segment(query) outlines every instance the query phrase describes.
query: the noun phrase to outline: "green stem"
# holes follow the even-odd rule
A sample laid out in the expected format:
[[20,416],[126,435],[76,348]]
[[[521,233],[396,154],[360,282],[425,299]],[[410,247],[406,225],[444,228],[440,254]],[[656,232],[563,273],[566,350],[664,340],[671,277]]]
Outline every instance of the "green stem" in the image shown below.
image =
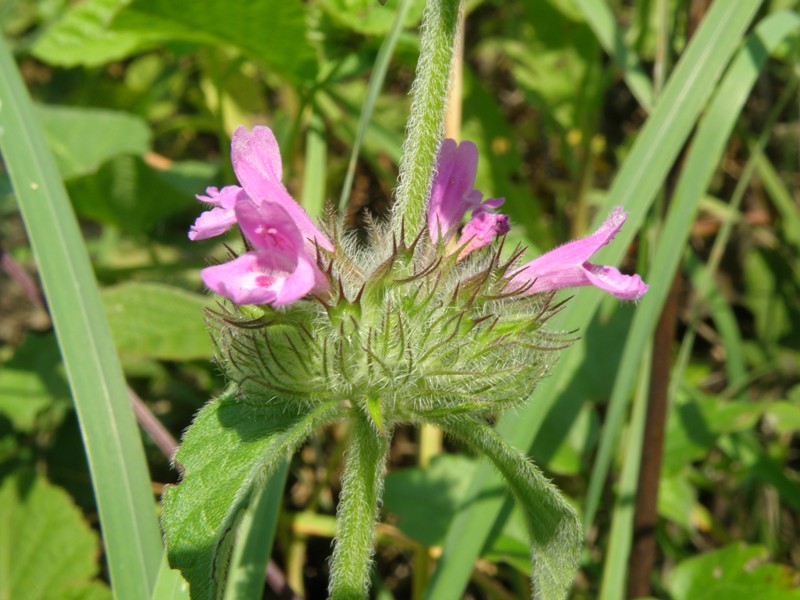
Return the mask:
[[424,224],[427,201],[438,149],[443,134],[444,122],[458,27],[458,16],[462,0],[428,0],[423,18],[419,60],[416,78],[412,88],[413,99],[409,117],[403,155],[399,171],[399,181],[392,221],[394,233],[398,236],[404,229],[406,242],[414,239]]
[[329,588],[331,600],[362,600],[367,597],[369,586],[369,571],[372,559],[378,504],[382,492],[385,461],[389,448],[391,436],[390,432],[380,433],[375,430],[366,416],[354,410],[350,442],[346,455],[342,480],[342,489],[337,510],[337,531],[331,566],[331,578]]

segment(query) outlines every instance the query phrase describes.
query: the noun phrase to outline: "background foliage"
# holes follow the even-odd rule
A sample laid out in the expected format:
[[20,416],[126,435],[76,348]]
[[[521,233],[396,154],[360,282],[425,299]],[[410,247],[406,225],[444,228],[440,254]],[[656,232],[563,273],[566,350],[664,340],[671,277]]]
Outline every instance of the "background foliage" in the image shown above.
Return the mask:
[[[643,435],[648,398],[661,389],[667,395],[663,463],[659,472],[657,549],[651,595],[676,600],[704,597],[799,598],[800,466],[800,105],[797,101],[799,5],[791,0],[706,3],[700,0],[507,2],[474,0],[466,3],[462,138],[475,140],[481,152],[477,187],[490,196],[504,196],[514,227],[510,237],[537,252],[584,233],[604,207],[622,201],[633,214],[617,245],[623,267],[643,273],[653,289],[638,308],[602,298],[595,290],[576,290],[560,324],[565,330],[587,324],[527,410],[499,424],[583,510],[587,544],[574,598],[624,597],[638,469],[654,440]],[[282,145],[286,185],[313,215],[338,204],[353,146],[363,141],[347,201],[351,223],[358,226],[364,210],[384,215],[392,195],[417,52],[422,0],[280,0],[173,2],[166,0],[5,0],[0,6],[0,26],[36,106],[30,122],[43,129],[68,193],[98,282],[105,316],[93,331],[110,331],[128,385],[173,436],[178,436],[205,401],[223,390],[203,320],[203,307],[214,304],[201,287],[198,268],[226,251],[215,240],[190,244],[185,233],[200,209],[192,195],[233,179],[226,151],[235,125],[270,124]],[[54,240],[38,242],[30,216],[25,217],[38,268],[18,212],[34,205],[9,178],[24,132],[5,142],[0,178],[0,461],[0,597],[103,598],[132,591],[114,573],[115,542],[102,511],[103,498],[134,503],[153,531],[158,493],[178,476],[168,463],[170,436],[142,436],[151,488],[124,467],[94,491],[83,442],[92,462],[109,460],[101,450],[94,459],[85,415],[83,439],[70,396],[81,414],[100,414],[99,399],[82,400],[70,365],[87,362],[88,350],[61,334],[60,349],[39,295],[24,287],[13,265],[42,276],[56,327],[70,283],[47,285],[43,258],[58,252]],[[526,597],[530,564],[521,518],[463,448],[451,444],[427,466],[418,465],[416,433],[399,430],[393,445],[375,573],[375,593],[382,598],[484,598]],[[289,466],[272,559],[295,591],[313,598],[324,595],[344,432],[333,428],[302,449]],[[142,584],[157,597],[180,597],[180,585],[157,568],[160,548],[141,533]],[[123,461],[141,451],[119,418],[120,433],[98,421]],[[482,498],[494,501],[501,521],[474,517]],[[660,337],[654,331],[668,309],[676,313],[676,326]],[[365,99],[371,99],[372,117],[363,129],[358,125]],[[125,394],[112,394],[117,409],[129,411]],[[107,534],[99,551],[98,514]],[[20,100],[4,93],[0,110]],[[636,243],[620,255],[639,228]]]

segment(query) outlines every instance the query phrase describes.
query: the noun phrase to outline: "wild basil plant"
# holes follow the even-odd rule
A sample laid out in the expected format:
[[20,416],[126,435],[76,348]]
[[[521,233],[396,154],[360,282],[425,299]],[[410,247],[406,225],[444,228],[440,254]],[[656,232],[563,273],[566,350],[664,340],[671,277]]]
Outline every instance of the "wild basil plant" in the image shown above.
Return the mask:
[[203,269],[202,278],[208,288],[227,300],[208,316],[220,363],[231,383],[227,392],[204,407],[186,434],[175,460],[185,469],[180,485],[165,490],[163,521],[170,561],[190,583],[192,598],[217,598],[224,591],[227,561],[237,523],[252,497],[282,462],[320,428],[344,420],[349,426],[329,589],[331,599],[353,599],[366,597],[386,458],[397,424],[432,424],[491,460],[505,477],[526,518],[532,547],[534,595],[543,598],[564,598],[575,574],[581,545],[580,525],[574,510],[523,454],[506,444],[488,423],[488,417],[524,401],[570,338],[546,326],[555,309],[552,293],[561,288],[593,285],[623,300],[636,300],[648,290],[640,277],[588,262],[592,255],[614,237],[628,214],[617,207],[596,232],[523,264],[523,249],[503,249],[509,219],[499,212],[503,199],[487,198],[473,188],[479,154],[474,143],[440,139],[459,7],[455,0],[429,0],[422,33],[421,54],[395,208],[388,223],[370,223],[368,241],[359,238],[333,214],[323,223],[315,223],[283,186],[280,150],[269,127],[238,128],[232,138],[231,160],[240,185],[209,189],[199,199],[211,207],[196,220],[188,236],[194,240],[218,236],[237,225],[246,242],[243,250],[224,262]]

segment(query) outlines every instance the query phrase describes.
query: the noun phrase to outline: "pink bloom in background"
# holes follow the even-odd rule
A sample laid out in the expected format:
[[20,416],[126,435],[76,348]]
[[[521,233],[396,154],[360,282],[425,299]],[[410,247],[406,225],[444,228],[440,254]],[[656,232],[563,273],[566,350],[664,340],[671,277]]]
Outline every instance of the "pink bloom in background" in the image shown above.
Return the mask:
[[212,290],[231,299],[235,304],[268,304],[279,306],[293,302],[312,292],[321,292],[328,288],[327,280],[316,264],[317,247],[332,251],[333,245],[289,194],[281,182],[282,166],[279,148],[271,130],[266,127],[254,127],[252,132],[241,126],[234,133],[232,141],[232,161],[234,170],[242,187],[228,186],[219,191],[209,187],[206,195],[197,198],[216,206],[200,215],[188,235],[193,241],[221,235],[236,222],[253,249],[229,262],[204,269],[201,273],[204,282]]
[[460,254],[460,258],[479,248],[489,244],[496,236],[509,232],[508,217],[488,212],[499,207],[504,202],[502,198],[490,199],[482,202],[483,196],[480,191],[473,189],[477,167],[478,155],[477,148],[473,142],[465,141],[458,144],[450,138],[443,140],[440,148],[428,208],[428,226],[431,239],[435,242],[441,239],[445,244],[456,234],[467,212],[472,211],[472,216],[463,230],[457,246],[464,246]]
[[560,246],[527,263],[514,273],[509,282],[513,289],[523,289],[528,294],[551,291],[567,287],[593,285],[623,300],[637,300],[649,289],[639,275],[623,275],[614,267],[589,263],[588,259],[614,237],[626,220],[628,213],[621,207],[616,207],[598,230],[589,236]]

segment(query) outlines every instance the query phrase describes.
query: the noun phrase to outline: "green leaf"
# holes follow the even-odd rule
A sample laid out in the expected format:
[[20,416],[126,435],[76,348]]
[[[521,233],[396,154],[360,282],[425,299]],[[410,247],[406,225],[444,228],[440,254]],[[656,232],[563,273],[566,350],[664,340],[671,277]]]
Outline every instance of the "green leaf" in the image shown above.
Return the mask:
[[475,461],[461,455],[438,455],[432,459],[428,468],[408,468],[390,473],[386,476],[383,504],[384,510],[397,516],[397,526],[407,535],[429,546],[439,545],[443,541],[452,518],[466,497],[471,477],[476,469]]
[[121,354],[131,357],[144,357],[156,359],[181,361],[197,359],[210,359],[213,355],[213,346],[203,319],[204,309],[211,304],[211,298],[162,284],[130,282],[103,290],[101,296],[117,348]]
[[38,106],[38,113],[62,175],[65,178],[88,174],[98,169],[101,164],[114,157],[123,154],[144,155],[149,149],[151,133],[145,121],[139,117],[126,112],[97,109],[76,108],[63,106]]
[[766,410],[766,416],[778,434],[785,434],[800,431],[800,405],[786,401],[780,401],[770,404]]
[[85,450],[89,461],[105,544],[105,554],[115,592],[119,597],[148,598],[156,579],[162,550],[149,478],[139,431],[128,399],[124,378],[103,311],[88,255],[75,217],[21,77],[4,43],[0,40],[0,95],[3,99],[0,115],[0,149],[11,178],[34,254],[61,350],[82,432]]
[[800,598],[800,591],[795,584],[796,573],[787,567],[767,562],[768,554],[766,548],[759,546],[749,546],[743,543],[737,543],[718,550],[685,560],[676,567],[668,580],[667,586],[673,600],[714,600],[722,598],[729,600],[790,600]]
[[[533,567],[532,583],[534,598],[538,600],[553,600],[567,597],[578,567],[582,542],[582,530],[577,513],[564,499],[559,490],[520,452],[503,440],[493,428],[470,417],[447,417],[430,421],[489,459],[500,472],[511,490],[524,516],[530,538]],[[470,496],[468,504],[475,498]]]
[[52,406],[62,413],[70,406],[70,393],[55,337],[51,334],[41,335],[30,334],[16,351],[11,359],[0,368],[0,413],[10,420],[15,429],[28,433],[34,430],[38,416]]
[[3,478],[0,488],[0,598],[24,598],[28,600],[60,600],[66,598],[108,599],[111,595],[107,587],[94,580],[99,571],[97,559],[100,544],[96,534],[84,521],[81,513],[63,490],[48,483],[45,479],[30,472],[19,472]]
[[[364,35],[383,36],[389,33],[398,10],[397,3],[382,5],[374,0],[324,0],[321,4],[323,8],[336,22]],[[425,0],[409,0],[409,11],[403,16],[402,27],[407,28],[417,25],[421,19]]]
[[177,3],[171,0],[133,0],[117,16],[112,25],[114,32],[124,32],[162,41],[181,40],[234,46],[278,71],[299,81],[314,78],[316,61],[315,54],[306,37],[306,8],[302,0],[242,0],[233,5],[225,0],[207,0],[185,3]]
[[[462,455],[442,454],[433,457],[428,467],[406,468],[387,474],[382,507],[396,519],[398,528],[409,537],[429,546],[441,545],[455,514],[468,503],[468,488],[477,467],[477,461]],[[500,534],[493,538],[489,546],[481,556],[491,562],[503,562],[510,563],[521,572],[529,576],[531,572],[530,551],[525,531],[526,525],[521,512],[515,508]],[[491,492],[504,497],[507,492],[506,485],[495,489]]]
[[682,398],[671,405],[666,428],[663,467],[666,473],[673,474],[678,472],[691,462],[703,458],[722,434],[750,430],[767,406],[763,403],[755,404],[750,402],[728,401],[716,396],[698,398]]
[[293,451],[317,428],[336,419],[343,410],[338,403],[329,402],[305,413],[279,402],[256,404],[248,400],[241,400],[229,394],[207,404],[187,431],[175,460],[185,470],[180,486],[170,486],[164,491],[162,524],[164,528],[170,565],[180,570],[189,584],[193,600],[217,597],[223,591],[227,566],[236,528],[250,501],[255,488],[261,486]]
[[66,67],[82,66],[93,67],[130,56],[152,45],[151,41],[134,32],[110,31],[109,24],[115,15],[129,0],[87,0],[71,6],[62,19],[49,27],[33,46],[32,52],[35,57],[49,64]]
[[216,165],[196,161],[176,163],[166,170],[157,170],[149,166],[139,156],[121,156],[104,164],[97,173],[71,180],[68,185],[75,209],[81,216],[114,226],[129,233],[147,233],[163,220],[197,203],[193,196],[203,190],[217,171]]

